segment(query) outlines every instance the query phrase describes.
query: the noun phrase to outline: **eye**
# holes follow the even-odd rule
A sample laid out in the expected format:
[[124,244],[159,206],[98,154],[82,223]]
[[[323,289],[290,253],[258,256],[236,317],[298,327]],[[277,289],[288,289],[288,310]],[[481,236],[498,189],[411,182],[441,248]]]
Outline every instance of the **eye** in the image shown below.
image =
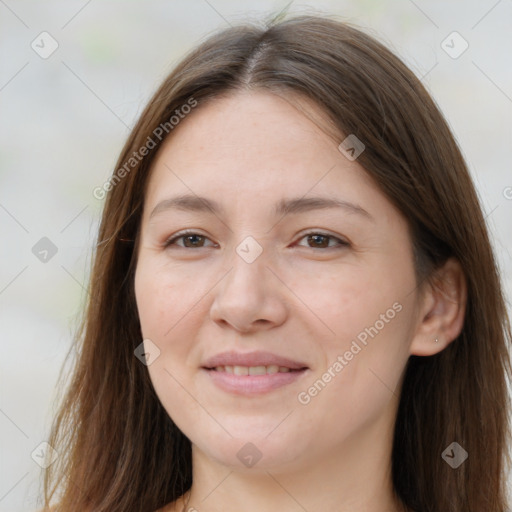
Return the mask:
[[[188,230],[177,234],[168,239],[162,244],[164,248],[166,248],[172,245],[184,248],[200,248],[205,247],[204,242],[209,239],[205,236],[199,233],[192,231]],[[179,244],[176,244],[176,241],[182,239],[183,239],[183,245]],[[212,245],[215,246],[215,244]]]
[[[311,243],[314,245],[308,247],[315,249],[336,248],[349,246],[350,244],[346,241],[327,233],[317,232],[309,232],[304,235],[300,240],[307,238],[307,244]],[[329,239],[338,242],[334,245],[329,245]]]
[[[201,248],[205,247],[205,241],[210,239],[201,234],[190,230],[186,230],[175,235],[168,239],[162,244],[164,248],[171,246],[175,246],[183,248]],[[307,244],[313,243],[308,248],[319,249],[324,249],[344,247],[351,245],[347,241],[343,240],[328,233],[316,232],[317,231],[304,234],[300,240],[307,238]],[[177,244],[176,241],[183,239],[183,244]],[[215,247],[217,245],[213,243],[211,246]],[[329,242],[334,241],[334,246]]]

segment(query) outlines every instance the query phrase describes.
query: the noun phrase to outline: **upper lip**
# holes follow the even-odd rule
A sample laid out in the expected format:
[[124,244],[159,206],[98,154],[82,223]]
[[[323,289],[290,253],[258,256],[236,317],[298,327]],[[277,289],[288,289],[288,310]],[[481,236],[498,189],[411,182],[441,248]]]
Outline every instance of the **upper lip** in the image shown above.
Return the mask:
[[207,359],[203,364],[203,368],[214,368],[220,366],[245,366],[250,367],[275,365],[297,370],[309,367],[306,364],[281,356],[269,352],[259,351],[249,352],[245,353],[233,351],[226,351],[215,355]]

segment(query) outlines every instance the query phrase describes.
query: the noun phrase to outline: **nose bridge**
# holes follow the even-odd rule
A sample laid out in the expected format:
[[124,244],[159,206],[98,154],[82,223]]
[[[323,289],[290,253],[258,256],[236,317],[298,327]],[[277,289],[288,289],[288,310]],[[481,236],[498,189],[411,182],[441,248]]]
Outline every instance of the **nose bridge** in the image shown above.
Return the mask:
[[[234,251],[230,258],[231,270],[227,276],[223,288],[227,291],[241,292],[245,293],[248,292],[253,299],[260,294],[260,289],[264,289],[267,278],[265,274],[269,272],[266,266],[268,263],[268,249],[264,252],[263,242],[259,242],[252,236],[245,236],[239,244],[234,247]],[[238,300],[244,300],[244,297],[239,296]]]
[[263,248],[263,243],[258,242],[253,236],[246,236],[234,249],[229,261],[230,270],[222,281],[217,289],[211,309],[211,315],[212,319],[230,324],[241,330],[249,330],[254,323],[264,320],[273,324],[282,320],[284,309],[282,302],[278,297],[279,291],[269,281],[273,276],[267,266],[270,262],[267,253],[271,251]]

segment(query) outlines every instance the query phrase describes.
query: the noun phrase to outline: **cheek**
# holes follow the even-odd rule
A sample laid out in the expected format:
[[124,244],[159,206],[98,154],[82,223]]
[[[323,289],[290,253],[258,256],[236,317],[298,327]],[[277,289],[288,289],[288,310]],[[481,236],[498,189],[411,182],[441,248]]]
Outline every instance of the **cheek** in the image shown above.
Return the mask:
[[405,273],[398,279],[381,266],[377,267],[351,265],[341,266],[334,272],[332,268],[315,272],[314,279],[305,274],[299,279],[294,279],[293,275],[288,276],[287,282],[291,283],[290,287],[301,300],[295,304],[298,311],[303,309],[308,323],[315,330],[317,338],[320,334],[325,349],[330,353],[344,348],[349,340],[355,339],[359,335],[364,342],[366,329],[377,323],[377,331],[389,331],[388,326],[399,316],[396,310],[404,299],[404,290],[411,286]]
[[[407,346],[408,332],[407,306],[395,302],[395,309],[386,308],[387,304],[363,302],[353,304],[353,313],[346,311],[346,322],[338,321],[336,341],[325,344],[326,364],[305,384],[301,395],[297,397],[303,412],[303,428],[313,436],[321,435],[326,447],[341,440],[378,420],[386,412],[392,414],[400,393],[399,384],[408,356]],[[388,323],[378,317],[383,314]]]
[[[143,338],[151,340],[159,349],[159,355],[147,369],[156,394],[169,415],[177,423],[178,427],[186,430],[190,428],[186,419],[190,415],[200,417],[201,411],[195,409],[197,405],[184,390],[182,383],[187,382],[187,357],[191,350],[189,341],[191,334],[187,329],[197,313],[193,306],[197,301],[196,293],[188,280],[179,272],[172,272],[156,260],[142,256],[139,261],[135,276],[135,293]],[[187,415],[181,414],[184,409],[188,411]]]
[[308,304],[312,304],[321,322],[317,321],[317,339],[325,360],[322,366],[308,384],[312,388],[304,390],[303,403],[311,399],[312,408],[321,416],[325,416],[325,420],[343,417],[343,421],[353,421],[346,416],[349,410],[351,418],[363,418],[376,413],[393,397],[393,393],[399,394],[397,387],[409,354],[408,348],[412,333],[415,294],[410,292],[414,289],[415,278],[412,266],[408,260],[399,265],[401,272],[395,270],[397,266],[395,260],[389,265],[343,268],[336,275],[332,274],[324,279],[314,280],[314,286],[298,289],[296,294],[307,299]]
[[[171,390],[165,394],[178,391],[176,387],[177,381],[184,382],[190,373],[196,370],[194,363],[197,359],[197,348],[194,342],[198,337],[197,331],[204,322],[206,311],[201,300],[212,286],[202,278],[194,277],[191,273],[169,268],[167,264],[156,258],[142,257],[135,275],[135,293],[143,337],[152,341],[160,351],[159,357],[148,369],[157,393],[161,390]],[[178,380],[173,382],[171,375]]]
[[142,332],[144,337],[159,339],[161,341],[171,336],[175,325],[188,315],[197,299],[198,290],[193,285],[191,280],[181,272],[169,269],[159,262],[143,257],[139,262],[135,276],[135,291]]

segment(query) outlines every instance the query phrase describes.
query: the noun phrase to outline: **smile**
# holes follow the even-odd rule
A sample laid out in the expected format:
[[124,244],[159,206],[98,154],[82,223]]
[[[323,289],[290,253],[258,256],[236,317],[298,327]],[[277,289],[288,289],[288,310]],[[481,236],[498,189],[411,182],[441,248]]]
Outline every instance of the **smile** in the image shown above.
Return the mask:
[[212,384],[219,389],[230,394],[250,396],[266,394],[289,385],[301,379],[308,370],[307,368],[297,369],[293,369],[286,367],[280,367],[276,365],[247,367],[248,366],[220,366],[213,368],[203,368],[202,371],[206,372],[207,376]]
[[286,373],[292,371],[297,371],[299,370],[294,370],[288,367],[275,365],[263,366],[249,366],[251,367],[235,365],[237,366],[218,366],[212,369],[213,370],[219,372],[223,372],[227,373],[241,376],[246,375],[261,375],[281,373]]

